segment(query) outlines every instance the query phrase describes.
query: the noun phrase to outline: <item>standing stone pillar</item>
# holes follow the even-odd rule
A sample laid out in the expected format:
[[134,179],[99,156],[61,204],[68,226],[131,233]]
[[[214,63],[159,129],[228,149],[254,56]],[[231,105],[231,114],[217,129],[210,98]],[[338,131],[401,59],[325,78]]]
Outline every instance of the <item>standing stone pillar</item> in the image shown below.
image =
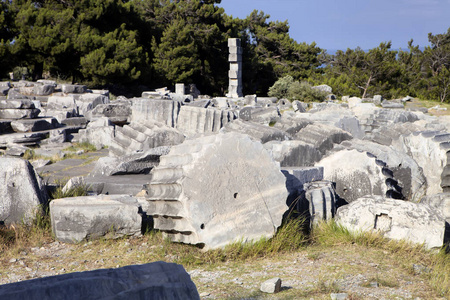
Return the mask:
[[180,95],[185,95],[185,87],[184,83],[176,83],[175,86],[175,94]]
[[241,40],[237,38],[228,38],[229,56],[230,67],[229,74],[229,85],[227,97],[236,98],[243,97],[242,88],[242,55]]

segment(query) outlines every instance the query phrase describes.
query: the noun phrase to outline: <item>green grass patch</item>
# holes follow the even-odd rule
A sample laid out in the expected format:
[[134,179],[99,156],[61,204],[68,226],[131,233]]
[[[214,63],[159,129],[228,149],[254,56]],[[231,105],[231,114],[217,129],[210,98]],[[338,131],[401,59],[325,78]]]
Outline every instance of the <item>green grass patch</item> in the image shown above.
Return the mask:
[[83,142],[81,143],[75,143],[67,148],[64,149],[64,151],[75,152],[82,150],[85,152],[93,152],[97,151],[96,147],[94,145],[87,142]]
[[56,185],[57,185],[56,189],[52,192],[50,194],[50,199],[57,199],[71,197],[75,197],[86,196],[88,191],[88,186],[84,184],[77,184],[67,189],[64,189],[65,184],[66,186],[67,180],[59,180],[61,181],[56,181]]

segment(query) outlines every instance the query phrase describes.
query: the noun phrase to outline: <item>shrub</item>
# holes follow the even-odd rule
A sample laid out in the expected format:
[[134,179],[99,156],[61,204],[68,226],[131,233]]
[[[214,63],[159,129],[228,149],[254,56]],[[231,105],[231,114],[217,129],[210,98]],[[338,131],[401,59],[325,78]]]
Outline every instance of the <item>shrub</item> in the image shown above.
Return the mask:
[[288,99],[293,100],[299,100],[305,102],[321,102],[325,100],[328,92],[324,92],[318,89],[314,89],[309,83],[305,82],[301,82],[295,81],[290,87],[288,93]]
[[268,96],[280,98],[286,98],[290,100],[298,100],[306,102],[321,102],[325,100],[327,93],[313,88],[308,82],[304,82],[294,81],[293,77],[288,75],[276,81],[273,86],[269,88]]
[[289,90],[291,86],[294,82],[294,80],[292,76],[289,75],[277,80],[274,84],[274,85],[269,88],[268,95],[271,97],[276,97],[279,99],[288,97]]

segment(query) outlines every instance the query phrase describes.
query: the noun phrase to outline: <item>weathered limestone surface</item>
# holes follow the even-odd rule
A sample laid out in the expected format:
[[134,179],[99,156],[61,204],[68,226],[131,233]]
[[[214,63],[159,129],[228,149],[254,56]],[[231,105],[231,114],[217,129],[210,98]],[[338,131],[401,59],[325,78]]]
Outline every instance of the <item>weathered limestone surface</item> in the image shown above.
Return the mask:
[[75,101],[78,108],[78,112],[80,115],[84,115],[89,111],[93,109],[98,105],[103,104],[107,104],[110,102],[108,97],[104,95],[98,94],[89,93],[85,93],[85,94],[80,95]]
[[35,118],[39,115],[40,111],[40,110],[35,108],[25,109],[16,109],[10,108],[12,109],[7,108],[9,109],[0,109],[0,119],[16,119],[31,118]]
[[160,158],[160,164],[151,171],[152,179],[147,189],[148,207],[142,209],[154,218],[155,228],[164,232],[173,241],[204,245],[206,249],[223,247],[229,243],[240,240],[249,241],[273,236],[281,223],[283,214],[287,210],[286,201],[288,194],[285,184],[285,179],[277,164],[259,142],[255,142],[245,135],[235,133],[219,134],[186,141],[182,144],[172,147],[170,153]]
[[155,99],[139,98],[131,99],[132,103],[132,108],[131,106],[132,113],[131,118],[131,122],[136,121],[138,122],[148,120],[152,120],[163,123],[170,127],[176,127],[177,123],[178,115],[181,105],[178,101]]
[[295,100],[292,102],[292,106],[295,112],[302,113],[306,112],[306,108],[304,104],[301,102],[297,100]]
[[147,121],[136,121],[122,127],[116,126],[115,136],[110,146],[110,156],[117,156],[139,152],[143,152],[152,148],[163,146],[170,146],[179,144],[183,142],[185,138],[183,134],[176,129],[168,127],[162,123],[149,120]]
[[367,152],[375,156],[377,160],[386,164],[385,173],[389,170],[392,171],[392,175],[401,187],[404,198],[409,201],[418,202],[422,199],[426,192],[427,186],[427,181],[423,173],[423,169],[418,165],[416,161],[409,156],[404,152],[398,151],[392,147],[390,147],[369,141],[354,139],[352,140],[342,142],[339,146],[335,146],[335,149],[353,149]]
[[248,135],[253,139],[259,141],[263,144],[274,140],[281,141],[293,139],[290,135],[284,131],[273,127],[266,126],[256,123],[243,121],[239,119],[237,119],[224,126],[220,131],[225,133],[229,132],[233,132],[240,133]]
[[288,198],[286,202],[289,207],[289,213],[296,215],[307,215],[309,212],[309,204],[305,202],[304,192],[304,188],[305,184],[312,182],[319,181],[323,180],[323,171],[324,171],[322,167],[283,167],[281,170],[286,178],[286,186],[289,193]]
[[246,106],[239,111],[239,118],[245,121],[250,121],[261,124],[265,125],[274,124],[280,120],[281,116],[279,111],[277,107],[266,107],[264,108],[260,107],[256,107]]
[[381,196],[367,196],[358,199],[348,205],[343,206],[338,209],[336,216],[336,220],[348,228],[353,231],[378,231],[388,238],[398,240],[404,239],[414,243],[424,244],[427,248],[437,248],[442,247],[444,239],[445,221],[441,214],[436,210],[427,205],[399,200],[390,199],[386,199]]
[[162,146],[147,150],[147,151],[140,153],[125,155],[118,157],[103,157],[98,160],[94,169],[89,175],[90,177],[101,176],[107,176],[129,174],[148,174],[153,168],[159,164],[160,157],[169,153],[170,149],[170,146]]
[[189,106],[182,106],[179,113],[176,128],[180,131],[187,136],[194,136],[198,134],[209,133],[213,133],[217,132],[224,126],[235,118],[234,112],[227,110],[222,110],[211,108],[205,108]]
[[0,109],[34,109],[35,107],[34,103],[30,100],[26,99],[17,99],[12,100],[0,100]]
[[91,110],[86,112],[85,116],[91,121],[95,120],[99,118],[106,117],[114,124],[122,124],[126,123],[131,116],[131,102],[127,101],[115,101],[108,104],[100,104]]
[[130,236],[137,236],[141,235],[142,218],[139,214],[139,205],[137,199],[128,195],[100,195],[98,196],[90,196],[55,199],[50,202],[50,213],[52,230],[58,240],[68,243],[76,243],[86,239],[95,239],[109,234],[113,238],[117,238],[125,235]]
[[425,197],[421,202],[421,203],[430,205],[432,207],[439,211],[443,216],[445,218],[446,222],[450,223],[450,193],[439,193],[441,194],[436,194]]
[[151,179],[148,174],[123,174],[125,175],[103,176],[94,176],[92,177],[88,176],[84,178],[84,183],[88,188],[89,192],[94,194],[117,195],[123,194],[132,195],[136,195],[141,192]]
[[88,123],[86,129],[79,129],[79,142],[87,142],[94,145],[98,150],[105,146],[110,146],[113,142],[115,134],[115,128],[112,124],[107,117],[102,117],[92,122]]
[[13,144],[9,144],[11,145],[8,145],[5,154],[7,156],[13,156],[20,157],[24,156],[25,152],[28,150],[30,150],[30,148],[22,145]]
[[311,182],[319,181],[323,181],[324,172],[323,167],[284,167],[280,169],[286,178],[286,185],[290,194],[294,191],[300,192],[304,191],[304,185]]
[[41,182],[38,176],[29,162],[19,158],[0,157],[0,222],[7,224],[17,223],[18,224],[23,222],[30,223],[38,212],[42,209],[41,205],[45,203],[48,199],[45,187]]
[[86,93],[87,89],[88,88],[84,85],[79,85],[63,84],[61,87],[62,92],[68,94],[79,94]]
[[425,125],[418,122],[407,122],[405,123],[396,123],[390,124],[386,126],[381,126],[373,130],[373,131],[366,135],[366,140],[370,140],[379,144],[390,146],[393,144],[398,144],[397,140],[403,135],[409,135],[413,133],[413,132],[426,131],[428,130]]
[[0,146],[5,147],[9,144],[20,144],[27,145],[32,146],[30,145],[35,145],[40,141],[46,138],[46,137],[48,133],[47,131],[43,131],[39,132],[19,133],[14,133],[10,134],[0,135]]
[[[351,134],[355,138],[363,138],[365,134],[359,120],[352,111],[340,104],[323,103],[323,106],[318,107],[309,111],[306,113],[296,113],[287,111],[282,114],[281,123],[286,122],[296,123],[301,122],[318,123],[339,128]],[[276,127],[279,122],[277,122]]]
[[29,99],[29,97],[21,94],[19,89],[17,88],[10,88],[8,91],[7,99],[9,100],[14,99],[14,100],[21,99]]
[[336,209],[336,196],[334,188],[333,183],[329,181],[312,181],[314,182],[305,183],[304,187],[305,191],[305,197],[309,204],[309,210],[311,218],[311,225],[316,225],[319,221],[324,220],[330,220],[335,217]]
[[38,96],[46,96],[51,94],[55,91],[56,85],[57,84],[36,84],[33,88],[33,94],[37,95]]
[[322,159],[327,152],[332,149],[335,144],[340,143],[345,140],[352,139],[350,134],[338,128],[318,123],[309,123],[305,126],[305,122],[300,122],[298,126],[292,125],[295,124],[294,119],[285,119],[278,127],[283,128],[290,132],[294,140],[272,141],[265,143],[264,147],[271,152],[274,159],[280,163],[282,167],[286,167],[313,166],[318,161]]
[[0,82],[0,95],[7,95],[9,90],[11,87],[11,85],[9,81],[2,81],[4,82]]
[[315,165],[324,167],[324,179],[331,181],[336,183],[336,191],[339,196],[349,203],[357,199],[366,195],[378,195],[391,198],[403,198],[396,180],[392,177],[392,173],[383,162],[378,160],[371,154],[363,151],[351,150],[342,150],[333,153],[319,161]]
[[280,120],[275,123],[273,127],[281,130],[285,131],[291,135],[296,135],[297,133],[308,125],[312,124],[313,122],[310,118],[306,118],[298,117],[294,113],[290,112],[285,112],[282,116]]
[[282,282],[280,278],[275,277],[266,281],[261,284],[260,290],[265,293],[277,293],[281,291],[281,286]]
[[200,298],[195,285],[181,264],[167,263],[160,261],[142,265],[134,265],[111,269],[101,269],[83,272],[78,272],[23,281],[0,286],[0,299],[21,300],[25,299],[34,300],[68,299],[77,300],[90,300],[105,299],[130,300],[151,299],[160,300],[167,299],[180,300],[189,299],[196,300]]
[[37,119],[27,119],[15,120],[11,122],[11,126],[14,131],[17,132],[32,132],[52,129],[57,127],[58,125],[58,121],[54,118],[39,118]]
[[47,105],[47,109],[53,109],[57,110],[60,109],[73,110],[77,112],[77,107],[75,99],[73,95],[69,95],[67,96],[51,96],[48,98]]
[[296,133],[293,137],[296,140],[302,141],[313,145],[323,155],[329,150],[333,148],[334,144],[338,144],[346,140],[349,140],[353,138],[351,134],[343,130],[336,127],[317,123],[313,123],[306,126]]
[[371,103],[363,103],[351,108],[351,110],[359,120],[361,126],[367,135],[368,134],[382,126],[388,126],[392,124],[399,123],[414,122],[419,120],[419,114],[403,110],[383,109],[377,108]]
[[275,161],[278,161],[282,167],[298,167],[313,166],[315,162],[319,161],[324,155],[312,144],[301,141],[295,140],[288,140],[286,141],[270,141],[264,144],[264,146],[271,154]]
[[427,182],[426,196],[440,193],[450,191],[450,169],[448,157],[450,148],[450,134],[445,132],[427,131],[422,132],[416,132],[409,135],[401,136],[393,146],[397,149],[406,153],[415,160],[422,169]]

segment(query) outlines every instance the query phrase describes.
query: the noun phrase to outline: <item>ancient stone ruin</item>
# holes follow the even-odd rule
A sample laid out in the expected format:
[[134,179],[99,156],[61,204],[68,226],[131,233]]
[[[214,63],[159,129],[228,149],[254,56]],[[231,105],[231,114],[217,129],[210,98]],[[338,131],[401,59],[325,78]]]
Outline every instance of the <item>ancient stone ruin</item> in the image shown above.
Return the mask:
[[[355,229],[380,230],[380,226],[390,220],[382,230],[386,237],[407,239],[434,248],[442,246],[448,239],[448,201],[444,201],[449,185],[448,157],[450,136],[447,132],[448,117],[434,117],[424,112],[395,108],[378,107],[372,102],[353,97],[319,103],[279,102],[275,99],[252,96],[241,97],[239,85],[241,76],[239,39],[230,40],[230,61],[236,72],[230,72],[230,78],[237,81],[229,91],[233,96],[208,99],[201,96],[198,90],[177,83],[175,93],[166,88],[145,92],[138,98],[119,97],[110,101],[108,91],[88,89],[79,85],[61,85],[51,81],[28,82],[24,81],[2,83],[4,96],[0,96],[1,131],[0,142],[5,157],[0,158],[3,187],[1,222],[8,224],[31,220],[48,200],[47,192],[59,179],[70,178],[65,189],[82,184],[87,186],[91,196],[53,200],[50,207],[53,231],[58,240],[71,243],[96,238],[140,235],[145,223],[161,231],[173,241],[195,244],[207,249],[219,248],[236,241],[250,241],[273,236],[286,216],[305,216],[312,226],[320,221],[336,217],[342,222],[350,222]],[[101,158],[85,165],[82,159],[73,158],[49,164],[49,157],[63,157],[73,142],[88,142],[96,147]],[[31,159],[32,165],[19,157],[31,151],[41,159]],[[361,218],[361,202],[369,211]],[[408,234],[398,234],[397,226],[407,230]],[[408,209],[419,211],[419,206],[423,213],[407,214]],[[429,231],[437,234],[425,236],[421,232]],[[46,177],[44,182],[37,173]],[[397,209],[406,205],[411,208]]]
[[[141,235],[145,228],[157,229],[172,241],[193,244],[206,250],[220,248],[235,242],[250,242],[273,237],[286,218],[304,217],[311,228],[323,220],[334,219],[353,231],[376,231],[391,239],[402,239],[434,250],[448,244],[450,240],[450,135],[447,131],[450,118],[432,116],[422,109],[409,109],[406,102],[344,97],[338,101],[330,97],[322,103],[305,103],[299,99],[292,102],[253,95],[242,96],[242,50],[239,39],[229,39],[230,83],[227,97],[204,97],[194,85],[177,84],[174,92],[167,88],[143,92],[141,97],[110,99],[107,90],[90,90],[84,85],[59,84],[53,81],[25,81],[0,83],[0,178],[0,223],[5,224],[30,223],[48,202],[48,191],[54,188],[59,180],[68,179],[65,190],[81,185],[87,189],[89,196],[55,199],[50,202],[50,214],[53,232],[57,240],[66,243],[75,243],[92,239]],[[97,150],[91,153],[71,152],[70,148],[75,142],[92,144]],[[36,281],[28,292],[47,293],[46,289],[36,288],[42,282]],[[19,299],[23,294],[15,294],[7,287],[0,294]],[[198,298],[188,283],[179,291]],[[57,284],[63,286],[79,279],[68,278]],[[100,282],[96,274],[90,274],[95,282]],[[331,87],[319,86],[331,94]]]
[[230,38],[228,41],[229,53],[229,57],[228,61],[230,62],[229,79],[229,87],[227,97],[236,98],[243,97],[242,88],[242,53],[241,40],[237,38]]
[[287,209],[286,200],[288,195],[285,183],[285,179],[278,166],[259,142],[254,142],[247,135],[228,133],[218,134],[190,140],[173,147],[167,155],[161,157],[159,165],[151,171],[152,181],[147,185],[146,192],[147,207],[143,209],[153,216],[155,228],[161,230],[173,241],[197,244],[210,248],[222,247],[231,242],[254,240],[264,237],[271,238],[281,224],[283,215]]

